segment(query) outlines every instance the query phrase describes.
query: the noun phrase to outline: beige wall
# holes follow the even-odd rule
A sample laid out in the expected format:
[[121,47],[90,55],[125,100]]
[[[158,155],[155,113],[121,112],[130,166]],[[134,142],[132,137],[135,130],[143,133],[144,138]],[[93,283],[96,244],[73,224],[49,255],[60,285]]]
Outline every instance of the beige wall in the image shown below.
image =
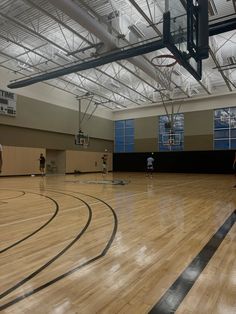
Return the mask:
[[[49,150],[45,151],[44,149],[38,148],[7,146],[3,145],[3,162],[2,175],[23,175],[40,174],[39,167],[39,157],[42,152],[46,158],[46,165],[51,163],[51,160],[55,162],[56,169],[54,173],[62,174],[67,173],[72,173],[76,170],[83,172],[98,172],[102,171],[102,157],[104,153],[100,152],[78,151],[71,151]],[[108,152],[108,170],[112,172],[112,153]]]
[[3,146],[3,162],[2,175],[17,175],[38,174],[40,173],[39,168],[39,158],[41,152],[45,155],[45,150],[40,148],[17,147]]
[[206,110],[204,111],[188,112],[184,114],[184,150],[190,151],[193,150],[213,150],[213,144],[214,122],[213,118],[214,110]]
[[158,151],[158,142],[157,138],[154,138],[150,139],[146,138],[144,139],[135,139],[135,152],[153,152]]
[[[201,110],[203,111],[188,112],[184,113],[184,150],[213,150],[213,110]],[[159,127],[158,122],[159,121],[158,116],[149,117],[139,118],[135,119],[135,152],[145,152],[158,151],[158,131]]]
[[[23,96],[17,96],[17,117],[11,117],[0,115],[0,124],[15,126],[53,132],[62,133],[70,135],[74,135],[78,130],[79,119],[78,115],[78,111],[61,107]],[[93,115],[88,121],[89,115],[86,115],[83,121],[82,129],[89,134],[90,137],[96,138],[100,138],[109,140],[113,140],[113,121],[105,118],[98,117]]]
[[197,135],[193,136],[185,136],[184,139],[184,150],[187,151],[207,150],[213,150],[213,135]]
[[186,136],[199,135],[206,135],[213,134],[214,126],[214,121],[213,117],[214,111],[212,110],[206,110],[204,111],[188,112],[184,113],[184,131]]
[[156,116],[152,116],[154,117],[149,117],[139,118],[134,120],[135,135],[135,139],[141,139],[152,138],[156,138],[158,133],[158,117]]
[[[18,127],[0,124],[0,144],[9,146],[36,147],[40,147],[50,149],[67,150],[65,149],[76,150],[83,150],[83,148],[74,144],[74,135],[65,134],[45,131]],[[109,140],[98,139],[90,138],[90,144],[87,150],[92,151],[99,151],[104,152],[105,148],[109,151],[113,151],[113,141]]]
[[[226,94],[217,94],[217,91],[214,91],[214,94],[209,96],[192,98],[192,99],[188,98],[184,100],[174,102],[174,107],[175,113],[181,103],[181,106],[179,112],[181,113],[202,111],[209,110],[213,110],[219,108],[232,107],[236,106],[236,91],[231,92]],[[146,105],[145,107],[141,108],[135,108],[128,110],[119,110],[113,114],[113,119],[115,120],[130,119],[134,118],[134,119],[146,117],[151,117],[165,114],[165,110],[162,104],[158,104],[150,105],[151,106]],[[167,104],[168,112],[171,112],[171,104]]]
[[134,121],[135,135],[134,133],[135,141],[135,152],[144,152],[157,151],[158,147],[157,143],[158,129],[158,119],[157,115],[152,117],[147,117],[135,119]]
[[[88,172],[92,171],[93,172],[102,171],[102,159],[103,153],[93,152],[79,151],[81,152],[71,151],[66,151],[66,173],[72,173],[76,170],[77,170],[81,172]],[[108,170],[112,172],[112,154],[107,152],[108,156]]]

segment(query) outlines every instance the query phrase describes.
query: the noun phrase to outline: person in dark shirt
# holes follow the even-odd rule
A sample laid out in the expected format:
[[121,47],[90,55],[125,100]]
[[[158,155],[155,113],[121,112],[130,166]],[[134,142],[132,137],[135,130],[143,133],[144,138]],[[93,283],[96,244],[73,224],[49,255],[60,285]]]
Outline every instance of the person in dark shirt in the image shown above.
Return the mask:
[[45,175],[45,160],[46,162],[45,158],[41,152],[39,160],[40,165],[39,168],[42,176]]

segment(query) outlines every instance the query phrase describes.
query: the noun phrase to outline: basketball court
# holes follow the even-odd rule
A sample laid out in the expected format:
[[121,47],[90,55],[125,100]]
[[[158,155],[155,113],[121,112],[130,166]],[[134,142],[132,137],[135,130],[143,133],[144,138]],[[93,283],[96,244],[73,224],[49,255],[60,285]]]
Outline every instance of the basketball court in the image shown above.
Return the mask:
[[[3,240],[1,250],[1,274],[2,300],[1,309],[6,313],[59,313],[138,313],[168,313],[177,309],[177,313],[225,313],[233,313],[235,306],[235,300],[233,291],[235,262],[235,191],[231,188],[234,181],[233,176],[215,175],[157,174],[152,180],[143,178],[143,174],[125,173],[118,173],[108,178],[121,177],[131,181],[126,186],[77,183],[75,176],[59,177],[11,178],[3,179],[5,188],[0,190],[1,200],[1,236]],[[209,244],[210,240],[218,231],[224,225],[219,237]],[[84,180],[99,179],[91,174],[82,176]],[[180,281],[177,287],[171,288],[178,278]],[[204,247],[205,251],[204,256],[198,255]],[[191,267],[192,261],[197,258],[197,264]],[[209,250],[214,256],[208,256]],[[164,295],[165,302],[160,303]],[[219,238],[222,243],[217,245]],[[187,293],[186,286],[191,290]]]
[[[236,147],[235,58],[236,36],[235,29],[236,5],[234,0],[226,2],[224,9],[219,1],[189,0],[170,1],[114,0],[100,1],[26,0],[0,1],[0,38],[3,47],[0,51],[1,90],[0,123],[0,142],[3,147],[1,154],[3,163],[0,179],[0,312],[8,314],[28,313],[73,314],[149,314],[193,313],[236,314],[236,180],[232,167]],[[46,162],[40,174],[38,167],[40,153],[45,156]],[[151,176],[146,169],[146,159],[151,157]]]

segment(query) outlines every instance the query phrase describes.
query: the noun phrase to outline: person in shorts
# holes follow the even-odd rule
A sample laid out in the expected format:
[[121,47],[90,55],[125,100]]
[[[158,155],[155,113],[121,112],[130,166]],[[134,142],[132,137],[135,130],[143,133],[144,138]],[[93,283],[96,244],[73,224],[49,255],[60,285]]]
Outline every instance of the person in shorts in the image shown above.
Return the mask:
[[146,165],[147,169],[146,167],[147,172],[147,176],[151,177],[152,179],[154,168],[154,161],[155,161],[153,157],[153,152],[152,155],[147,158],[147,167]]

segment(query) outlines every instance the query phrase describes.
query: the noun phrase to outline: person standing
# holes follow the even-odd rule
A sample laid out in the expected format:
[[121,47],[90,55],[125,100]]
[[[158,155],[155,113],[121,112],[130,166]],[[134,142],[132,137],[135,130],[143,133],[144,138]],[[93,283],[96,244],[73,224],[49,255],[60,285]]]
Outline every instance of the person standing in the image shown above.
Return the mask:
[[102,171],[103,175],[106,175],[108,172],[107,165],[107,161],[108,157],[107,154],[104,154],[102,157]]
[[155,161],[153,157],[153,152],[152,155],[147,158],[147,176],[150,176],[152,178],[154,167],[154,161]]
[[3,159],[3,155],[2,150],[3,152],[2,146],[0,143],[0,174],[2,171]]
[[39,168],[42,176],[45,175],[45,164],[46,160],[42,153],[40,155],[39,161],[40,165]]

